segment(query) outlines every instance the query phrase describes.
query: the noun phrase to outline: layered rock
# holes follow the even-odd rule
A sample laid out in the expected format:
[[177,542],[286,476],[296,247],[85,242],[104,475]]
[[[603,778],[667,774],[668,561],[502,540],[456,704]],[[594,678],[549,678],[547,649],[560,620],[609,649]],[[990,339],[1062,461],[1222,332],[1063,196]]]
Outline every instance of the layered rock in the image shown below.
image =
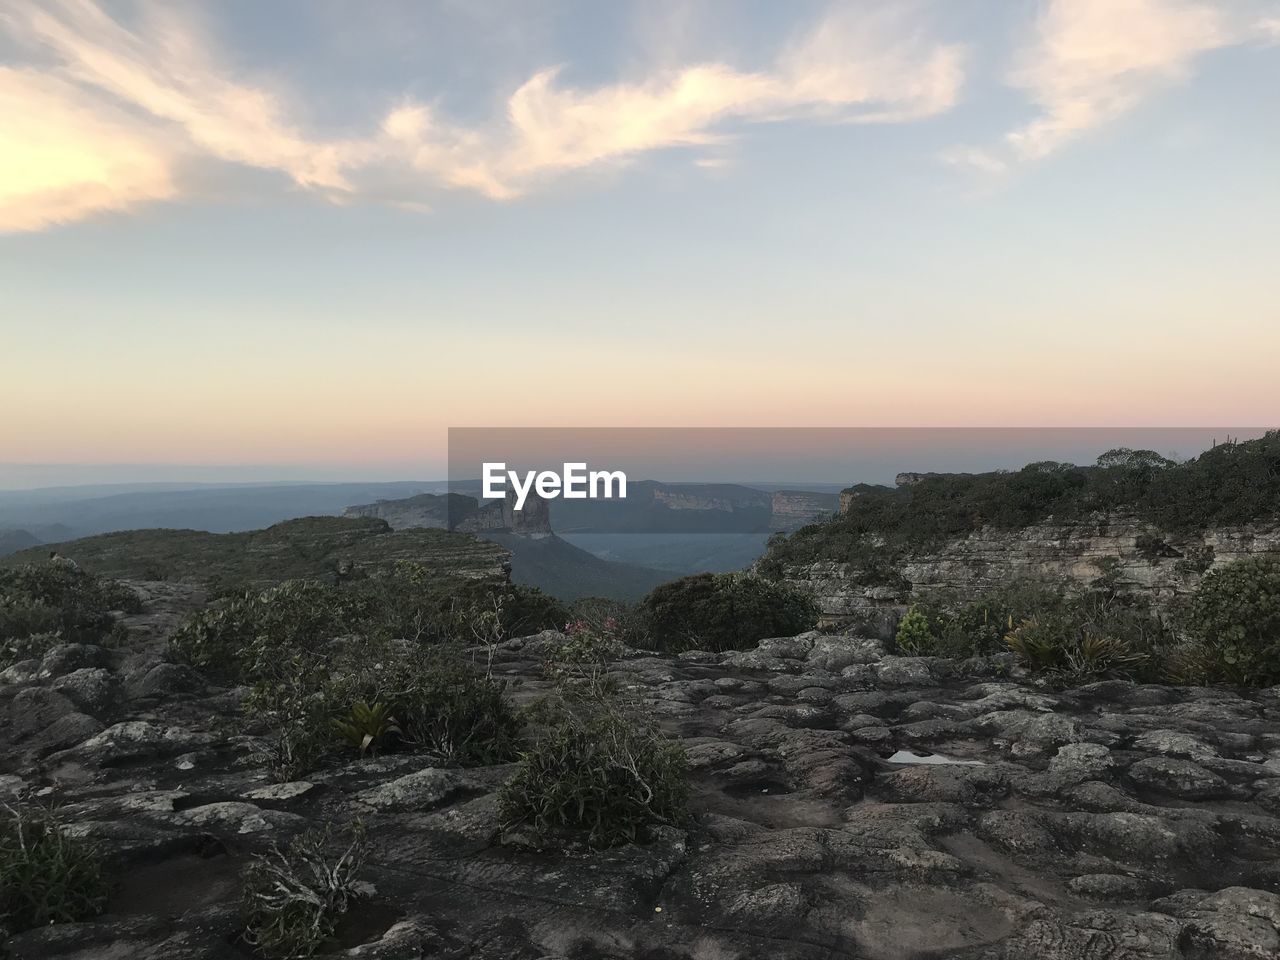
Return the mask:
[[773,492],[771,500],[770,532],[790,532],[812,523],[828,518],[838,509],[839,495],[806,491],[793,491],[786,490]]
[[985,527],[935,550],[913,554],[873,572],[855,564],[826,560],[786,569],[786,580],[815,594],[825,620],[831,624],[860,620],[879,621],[895,615],[919,595],[942,591],[973,595],[1017,581],[1037,581],[1080,591],[1105,575],[1122,592],[1141,596],[1160,608],[1194,591],[1209,569],[1259,553],[1280,553],[1280,521],[1210,530],[1201,533],[1172,535],[1130,515],[1105,515],[1060,524],[1050,521],[1015,530]]

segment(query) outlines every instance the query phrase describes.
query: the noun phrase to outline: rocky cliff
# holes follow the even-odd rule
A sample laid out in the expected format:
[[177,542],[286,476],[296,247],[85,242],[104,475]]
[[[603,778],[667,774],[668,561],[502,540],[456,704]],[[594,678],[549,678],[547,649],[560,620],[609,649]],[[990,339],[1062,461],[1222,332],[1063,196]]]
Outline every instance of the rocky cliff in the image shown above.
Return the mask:
[[395,530],[426,528],[447,529],[457,532],[505,531],[535,536],[551,534],[549,502],[530,491],[522,510],[514,510],[514,495],[510,493],[505,501],[480,502],[474,497],[456,493],[440,495],[425,494],[403,499],[380,500],[375,503],[351,506],[345,509],[344,517],[374,518],[386,521]]
[[811,523],[827,518],[837,511],[839,503],[839,495],[806,491],[783,490],[774,492],[771,499],[770,532],[780,531],[789,532]]
[[834,624],[864,620],[874,623],[895,617],[917,596],[942,590],[972,595],[1018,580],[1030,580],[1082,589],[1106,574],[1121,591],[1142,596],[1161,608],[1194,590],[1207,570],[1258,552],[1280,552],[1280,520],[1174,535],[1129,515],[1101,515],[1083,520],[1060,523],[1050,521],[1018,529],[983,528],[936,549],[917,553],[880,568],[828,559],[787,567],[784,578],[815,593],[825,621]]

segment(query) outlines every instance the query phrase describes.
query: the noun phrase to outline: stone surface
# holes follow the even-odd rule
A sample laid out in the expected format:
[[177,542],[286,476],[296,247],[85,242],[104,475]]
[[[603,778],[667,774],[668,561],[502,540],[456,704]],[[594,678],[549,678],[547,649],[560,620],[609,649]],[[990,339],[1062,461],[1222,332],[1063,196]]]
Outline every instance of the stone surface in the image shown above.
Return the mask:
[[[16,958],[239,958],[239,875],[249,858],[309,827],[363,821],[370,845],[363,875],[376,891],[343,930],[337,956],[461,960],[829,960],[846,957],[873,960],[1229,960],[1280,957],[1280,691],[1204,690],[1114,682],[1055,692],[944,660],[889,657],[874,639],[809,634],[768,640],[748,652],[672,657],[633,652],[611,666],[616,679],[687,748],[692,819],[612,850],[548,849],[499,823],[499,792],[513,766],[443,770],[427,756],[401,753],[336,762],[292,783],[270,783],[260,760],[261,741],[242,727],[239,695],[159,661],[182,593],[158,586],[135,622],[148,640],[126,657],[82,651],[61,655],[57,671],[9,671],[0,682],[0,796],[32,795],[61,806],[74,831],[103,847],[118,882],[105,914],[93,922],[23,931],[5,944]],[[517,696],[527,703],[549,687],[539,658],[560,641],[551,635],[507,641],[493,655],[496,674],[521,681]],[[890,763],[903,750],[930,763]]]

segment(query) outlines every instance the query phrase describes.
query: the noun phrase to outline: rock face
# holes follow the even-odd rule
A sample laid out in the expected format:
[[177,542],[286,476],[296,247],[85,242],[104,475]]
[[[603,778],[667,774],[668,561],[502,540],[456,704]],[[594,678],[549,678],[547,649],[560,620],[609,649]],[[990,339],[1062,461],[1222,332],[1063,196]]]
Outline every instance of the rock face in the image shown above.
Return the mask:
[[515,496],[511,491],[502,503],[495,501],[482,504],[474,497],[456,493],[438,495],[425,494],[403,499],[378,501],[372,504],[350,506],[344,512],[344,516],[377,518],[385,521],[395,530],[422,528],[446,529],[462,533],[499,531],[533,535],[545,535],[551,532],[549,502],[531,490],[521,511],[514,510]]
[[788,532],[829,517],[838,510],[839,495],[804,491],[775,491],[772,496],[771,503],[770,528],[772,532]]
[[868,576],[866,571],[846,562],[824,561],[786,569],[786,579],[816,595],[825,622],[832,625],[858,621],[880,622],[896,616],[916,596],[941,590],[971,596],[1021,579],[1083,588],[1109,571],[1120,590],[1145,597],[1158,607],[1193,591],[1210,568],[1262,552],[1280,552],[1280,523],[1213,529],[1199,535],[1173,536],[1132,517],[1112,515],[1069,523],[1042,523],[1019,530],[983,528],[940,549],[912,556],[894,566],[892,577]]
[[[1280,688],[1247,692],[1104,682],[1054,693],[1006,678],[999,662],[889,656],[874,638],[807,633],[733,653],[630,654],[610,667],[621,688],[686,747],[692,791],[690,821],[652,831],[642,842],[599,852],[542,850],[502,835],[496,796],[512,765],[446,770],[426,755],[400,754],[345,762],[289,784],[270,784],[258,758],[261,742],[236,722],[238,698],[231,692],[156,673],[159,650],[177,615],[202,599],[182,584],[141,584],[149,609],[132,618],[134,649],[63,657],[93,662],[59,674],[7,673],[0,693],[0,798],[25,790],[59,803],[74,832],[100,843],[117,883],[105,913],[94,921],[29,930],[0,943],[15,958],[241,958],[238,874],[251,856],[311,825],[364,821],[370,845],[363,876],[374,892],[356,903],[330,955],[394,959],[547,960],[554,958],[782,960],[937,960],[1227,960],[1280,957]],[[496,673],[522,680],[519,697],[536,698],[548,685],[539,656],[556,638],[544,635],[500,644],[491,662]]]

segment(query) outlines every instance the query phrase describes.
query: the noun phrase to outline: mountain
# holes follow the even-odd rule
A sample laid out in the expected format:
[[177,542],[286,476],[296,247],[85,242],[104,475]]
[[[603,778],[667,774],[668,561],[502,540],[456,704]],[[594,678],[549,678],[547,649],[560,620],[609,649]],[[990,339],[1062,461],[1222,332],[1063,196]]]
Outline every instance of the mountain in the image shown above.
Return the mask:
[[11,529],[9,530],[0,530],[0,557],[38,545],[43,542],[25,529]]
[[424,494],[398,500],[384,500],[347,507],[343,514],[348,517],[373,518],[397,530],[438,529],[447,525],[457,532],[469,532],[509,550],[512,582],[536,587],[564,601],[592,595],[627,601],[637,600],[655,586],[672,578],[668,572],[603,559],[552,534],[548,513],[548,501],[532,495],[521,512],[511,509],[511,500],[482,503],[473,497],[453,492],[441,495]]
[[569,601],[584,597],[602,597],[629,602],[638,600],[656,586],[673,578],[670,572],[603,559],[555,535],[531,536],[504,531],[484,531],[478,535],[504,547],[511,553],[511,575],[513,582],[536,587],[562,600]]
[[[49,542],[113,531],[149,528],[194,529],[220,533],[261,529],[284,520],[305,516],[340,515],[347,504],[442,491],[447,485],[440,481],[409,481],[388,483],[342,483],[191,485],[179,488],[164,484],[118,487],[56,488],[26,491],[0,491],[0,527],[25,529]],[[39,525],[62,525],[61,535],[42,534]]]

